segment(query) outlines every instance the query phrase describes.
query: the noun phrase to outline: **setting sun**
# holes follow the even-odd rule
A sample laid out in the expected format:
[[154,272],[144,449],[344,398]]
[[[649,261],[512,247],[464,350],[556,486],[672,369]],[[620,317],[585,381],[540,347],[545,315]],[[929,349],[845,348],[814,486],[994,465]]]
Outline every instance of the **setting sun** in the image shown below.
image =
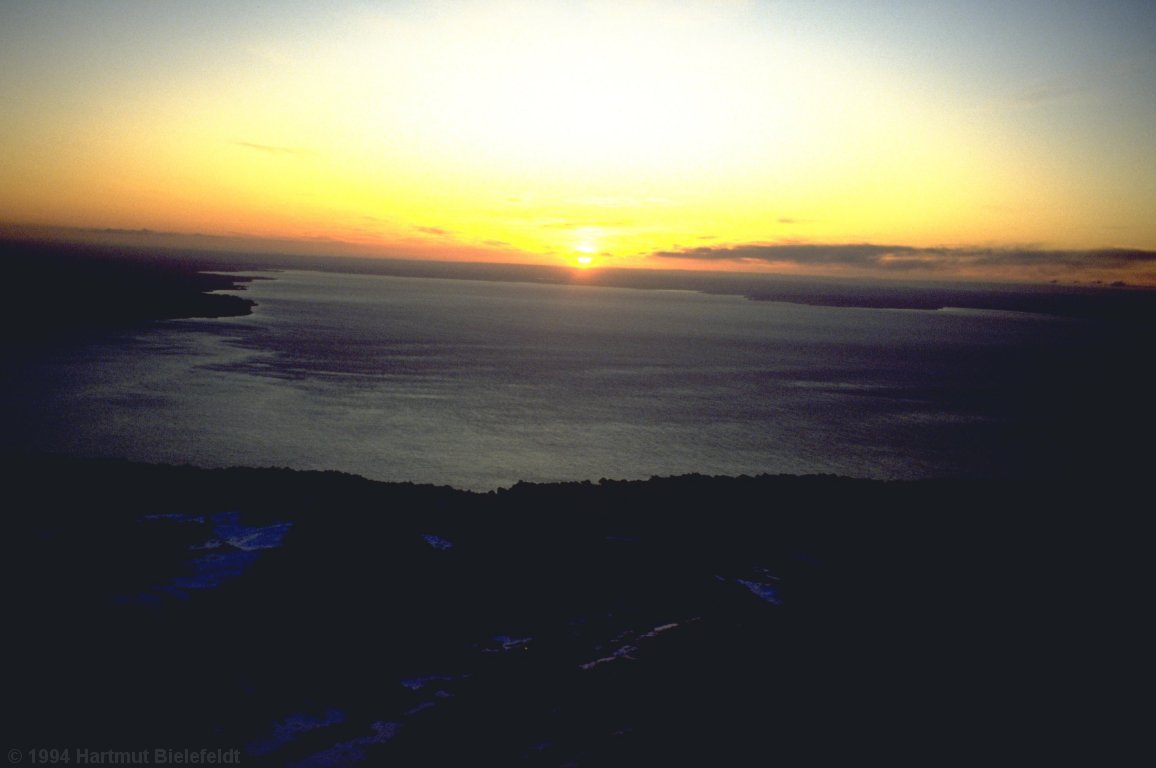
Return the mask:
[[[955,16],[934,7],[861,11],[856,4],[493,1],[484,3],[306,4],[273,13],[251,3],[230,11],[228,27],[156,4],[125,2],[121,12],[41,3],[14,4],[0,26],[0,98],[18,107],[0,115],[0,225],[159,232],[171,237],[265,239],[301,249],[391,257],[555,263],[592,255],[605,265],[837,273],[894,271],[897,255],[908,275],[1063,277],[1156,282],[1156,229],[1150,204],[1155,172],[1153,14],[1137,7],[1068,16],[1018,8],[991,15],[963,5]],[[847,263],[837,249],[864,244],[875,255]]]
[[[1149,597],[1139,573],[1148,549],[1137,499],[1150,498],[1156,404],[1156,0],[0,0],[0,441],[8,496],[6,561],[12,673],[4,676],[11,763],[327,765],[820,764],[1032,753],[1111,764],[1141,712],[1126,695],[1144,656],[1130,607]],[[1079,593],[1052,595],[1042,577],[1080,562]]]

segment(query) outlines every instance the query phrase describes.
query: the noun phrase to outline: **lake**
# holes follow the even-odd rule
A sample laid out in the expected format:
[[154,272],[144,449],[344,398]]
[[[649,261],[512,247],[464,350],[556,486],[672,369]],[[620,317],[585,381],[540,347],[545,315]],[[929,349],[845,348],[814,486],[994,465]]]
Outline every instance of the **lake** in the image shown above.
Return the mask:
[[287,271],[263,274],[242,293],[259,304],[248,318],[166,321],[83,345],[59,347],[4,375],[4,450],[211,466],[245,465],[338,470],[380,479],[489,490],[525,481],[632,479],[681,474],[833,473],[867,478],[996,477],[1051,472],[1086,452],[1093,404],[1104,394],[1089,373],[1107,359],[1090,322],[1021,312],[871,309],[801,305],[685,291]]

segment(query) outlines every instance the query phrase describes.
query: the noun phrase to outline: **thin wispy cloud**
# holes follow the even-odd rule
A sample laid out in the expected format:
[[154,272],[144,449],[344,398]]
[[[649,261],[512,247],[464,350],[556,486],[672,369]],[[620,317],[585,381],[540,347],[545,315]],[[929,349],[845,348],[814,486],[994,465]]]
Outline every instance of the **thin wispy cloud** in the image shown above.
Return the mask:
[[1012,94],[1008,101],[1013,105],[1025,107],[1034,107],[1067,99],[1087,91],[1087,87],[1072,81],[1064,81],[1056,80],[1038,84]]
[[568,204],[581,207],[598,207],[618,210],[626,208],[650,208],[671,206],[674,202],[671,198],[656,196],[608,195],[586,195],[571,198],[567,200]]
[[315,154],[312,150],[297,147],[265,144],[245,141],[234,141],[233,144],[242,148],[269,155],[288,157],[306,157]]
[[122,235],[135,236],[133,235],[146,236],[156,234],[167,234],[165,233],[158,233],[151,229],[147,228],[130,229],[105,227],[106,228],[83,228],[78,231],[90,233],[113,235]]
[[611,229],[630,226],[634,223],[628,219],[619,218],[615,219],[566,220],[545,222],[541,225],[543,229],[560,230],[601,229]]

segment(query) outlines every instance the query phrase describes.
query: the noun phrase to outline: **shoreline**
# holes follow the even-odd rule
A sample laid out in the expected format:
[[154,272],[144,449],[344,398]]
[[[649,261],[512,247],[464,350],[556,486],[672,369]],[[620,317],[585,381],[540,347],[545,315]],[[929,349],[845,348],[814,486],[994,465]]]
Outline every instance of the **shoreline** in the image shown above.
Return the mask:
[[[84,325],[87,311],[95,323],[200,317],[243,316],[253,306],[247,299],[206,293],[217,290],[240,290],[255,278],[231,274],[241,272],[293,270],[406,277],[585,286],[645,290],[682,290],[804,305],[849,308],[934,310],[949,308],[1026,312],[1064,317],[1132,323],[1152,329],[1156,324],[1156,290],[1147,287],[1086,284],[898,281],[712,272],[602,268],[585,270],[561,266],[368,258],[119,247],[0,239],[6,268],[20,286],[49,281],[66,288],[73,318],[65,325]],[[44,308],[24,294],[14,297],[32,309]],[[93,288],[110,292],[102,303],[92,294]]]

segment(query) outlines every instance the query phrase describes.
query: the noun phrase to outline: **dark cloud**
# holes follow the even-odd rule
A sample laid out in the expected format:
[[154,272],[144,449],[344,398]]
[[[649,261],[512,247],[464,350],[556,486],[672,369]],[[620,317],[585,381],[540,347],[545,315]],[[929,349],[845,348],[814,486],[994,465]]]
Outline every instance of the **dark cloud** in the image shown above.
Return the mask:
[[424,226],[419,226],[414,228],[415,230],[424,234],[432,235],[441,237],[452,236],[452,231],[440,227]]
[[726,247],[703,246],[677,251],[665,251],[654,254],[659,257],[722,261],[786,263],[819,265],[876,266],[913,256],[919,252],[910,247],[867,244],[837,245],[797,244],[746,244]]
[[1091,269],[1112,270],[1156,263],[1156,251],[1133,249],[1057,250],[1025,248],[921,248],[910,246],[863,243],[857,244],[811,244],[795,243],[761,244],[756,243],[721,247],[706,246],[654,253],[661,258],[748,263],[788,264],[804,267],[842,267],[886,271],[919,271],[946,272],[970,269],[1030,268],[1076,270]]
[[1112,269],[1132,267],[1142,264],[1156,262],[1156,252],[1137,249],[1050,250],[1038,249],[999,249],[971,250],[943,250],[944,255],[982,266],[1025,266]]
[[147,228],[132,229],[110,228],[87,228],[80,230],[87,232],[114,235],[140,235],[144,236],[156,234],[166,234],[164,233],[159,233]]
[[1156,251],[1148,251],[1137,249],[1105,249],[1101,250],[1088,252],[1089,258],[1125,265],[1147,262],[1156,262]]

